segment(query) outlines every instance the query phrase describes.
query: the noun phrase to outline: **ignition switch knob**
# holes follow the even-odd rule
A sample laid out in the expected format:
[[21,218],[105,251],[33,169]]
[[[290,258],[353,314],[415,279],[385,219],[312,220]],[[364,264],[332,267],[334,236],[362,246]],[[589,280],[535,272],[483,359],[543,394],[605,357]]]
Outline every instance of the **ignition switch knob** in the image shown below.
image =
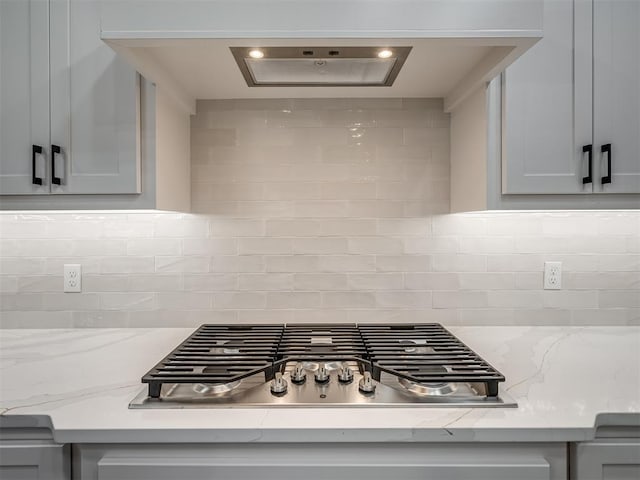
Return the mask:
[[350,367],[346,364],[342,364],[340,368],[339,369],[338,376],[338,380],[342,383],[350,383],[353,379],[353,372]]
[[324,363],[321,363],[318,368],[315,374],[315,381],[319,383],[325,383],[329,381],[329,372],[328,372]]
[[291,373],[291,381],[296,384],[301,384],[305,382],[306,378],[306,372],[301,362],[297,362],[294,368],[294,369]]
[[371,372],[365,371],[362,378],[360,379],[358,387],[361,392],[366,393],[370,393],[374,392],[376,387],[371,377]]
[[274,379],[272,381],[270,387],[271,392],[276,395],[286,393],[288,386],[286,380],[284,380],[281,373],[277,372]]

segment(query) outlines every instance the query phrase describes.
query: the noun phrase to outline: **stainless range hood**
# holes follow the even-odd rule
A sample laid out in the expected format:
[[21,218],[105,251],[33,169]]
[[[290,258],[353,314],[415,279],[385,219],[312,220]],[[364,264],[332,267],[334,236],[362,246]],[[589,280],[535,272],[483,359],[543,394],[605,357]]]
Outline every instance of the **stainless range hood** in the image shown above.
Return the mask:
[[[543,0],[174,0],[101,0],[102,38],[146,77],[157,84],[187,112],[195,113],[195,100],[232,98],[443,97],[446,111],[452,111],[479,86],[493,78],[542,37]],[[252,48],[262,50],[263,59],[245,57]],[[376,57],[381,48],[394,52],[388,59]]]
[[264,47],[260,48],[242,47],[231,47],[230,49],[241,72],[249,87],[294,86],[326,87],[333,86],[392,86],[412,48],[406,46],[391,48],[382,46],[356,47],[332,46],[334,47]]

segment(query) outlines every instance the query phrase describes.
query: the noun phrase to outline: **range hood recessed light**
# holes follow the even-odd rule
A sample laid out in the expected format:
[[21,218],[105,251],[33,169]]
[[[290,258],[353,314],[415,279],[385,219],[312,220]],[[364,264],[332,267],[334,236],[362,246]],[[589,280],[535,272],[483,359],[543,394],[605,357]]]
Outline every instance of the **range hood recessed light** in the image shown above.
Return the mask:
[[383,47],[334,47],[262,47],[258,48],[238,47],[229,47],[249,87],[286,86],[319,86],[323,87],[338,86],[392,86],[412,47],[395,47],[391,49]]

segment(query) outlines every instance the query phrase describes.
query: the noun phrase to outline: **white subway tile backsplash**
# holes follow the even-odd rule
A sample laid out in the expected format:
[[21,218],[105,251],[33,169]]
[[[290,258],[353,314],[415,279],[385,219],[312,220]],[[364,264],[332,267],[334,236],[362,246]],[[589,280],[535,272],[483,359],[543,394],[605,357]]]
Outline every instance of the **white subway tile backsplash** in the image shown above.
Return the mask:
[[332,200],[323,200],[319,201],[296,201],[294,204],[294,217],[314,217],[318,218],[327,217],[346,217],[348,205],[346,201]]
[[348,253],[349,248],[348,247],[347,239],[340,237],[311,237],[307,238],[293,238],[293,251],[297,254],[307,254],[328,255]]
[[439,290],[456,290],[462,287],[460,278],[465,274],[445,273],[404,273],[404,280],[405,288],[409,290],[428,290],[432,291]]
[[401,239],[395,238],[377,236],[375,237],[352,237],[348,239],[349,252],[356,254],[383,254],[381,255],[398,254],[403,253],[404,247],[403,243]]
[[28,275],[41,274],[45,273],[45,258],[26,258],[4,257],[0,259],[0,272],[4,275]]
[[158,295],[157,300],[158,308],[163,309],[194,310],[211,310],[212,304],[212,295],[208,293],[192,292],[174,292],[172,293],[163,293],[162,295]]
[[434,308],[482,308],[489,307],[488,294],[486,291],[460,291],[434,291],[432,300]]
[[[33,310],[37,311],[43,309],[43,293],[2,293],[0,296],[0,311],[4,312],[6,311],[10,312],[15,311],[29,311]],[[2,317],[6,316],[3,312]]]
[[383,307],[410,308],[428,308],[432,307],[432,292],[428,291],[379,291],[375,293],[376,301],[376,305]]
[[[197,326],[203,323],[361,322],[442,322],[446,324],[577,324],[640,324],[640,211],[565,211],[449,213],[449,115],[444,112],[442,99],[259,99],[199,101],[192,122],[192,214],[161,212],[10,212],[0,214],[0,327],[24,327]],[[541,289],[544,261],[563,262],[563,289],[554,292]],[[63,264],[81,263],[83,271],[83,293],[62,293]]]
[[1,275],[0,278],[0,294],[9,293],[16,293],[18,290],[18,276]]
[[223,292],[214,294],[213,301],[214,308],[219,309],[264,309],[266,305],[266,292]]
[[76,326],[74,323],[74,314],[77,312],[67,311],[47,311],[37,310],[36,304],[31,304],[28,311],[2,311],[2,299],[0,296],[0,328],[72,328]]
[[57,276],[57,275],[40,275],[36,276],[23,276],[17,277],[17,286],[15,291],[20,292],[49,292],[59,290],[61,285],[62,285],[63,279],[62,275]]
[[[104,294],[100,295],[91,293],[70,294],[66,294],[59,291],[61,293],[42,293],[42,309],[46,311],[81,310],[96,310],[100,307],[109,308],[109,304],[104,302],[103,295],[111,295],[113,294]],[[112,295],[129,295],[125,293],[117,293]],[[153,298],[154,294],[145,294],[145,295]]]
[[289,291],[294,289],[294,279],[293,274],[275,273],[243,273],[238,275],[238,290],[261,291],[265,291],[269,290],[278,291],[285,290]]
[[421,238],[426,237],[430,232],[431,224],[427,218],[412,218],[392,219],[382,218],[377,221],[378,228],[377,233],[383,236],[417,236]]
[[[142,238],[134,238],[126,241],[126,255],[135,256],[158,255],[179,255],[182,253],[181,240],[173,238],[156,238],[152,239]],[[99,255],[98,253],[94,253],[94,255]]]
[[266,272],[314,272],[319,270],[319,260],[317,256],[309,255],[276,255],[265,257],[266,267]]
[[313,219],[269,219],[266,223],[266,231],[268,236],[275,237],[314,237],[320,234],[320,221]]
[[267,292],[267,309],[295,309],[318,308],[321,306],[322,302],[321,292],[293,292],[282,291],[278,292]]
[[220,237],[224,238],[231,237],[241,237],[246,236],[253,237],[265,235],[265,221],[260,219],[239,219],[220,217],[214,217],[210,219],[209,226],[209,235],[215,237]]
[[495,291],[487,291],[488,306],[495,308],[511,308],[515,309],[522,308],[526,309],[541,308],[545,306],[543,295],[543,291],[506,290],[499,290]]
[[377,196],[377,189],[376,184],[366,179],[362,179],[359,181],[349,181],[324,183],[320,184],[320,197],[325,200],[362,200],[367,199],[374,200]]
[[637,272],[640,271],[640,255],[636,254],[628,254],[626,255],[600,255],[593,259],[593,263],[597,265],[597,270],[606,272],[617,271],[633,271]]
[[[225,204],[224,202],[213,204],[215,209],[217,204],[223,206],[215,213],[224,214],[237,214],[238,216],[255,218],[256,217],[271,218],[290,217],[294,216],[295,207],[291,202],[279,201],[241,201],[230,205]],[[211,208],[211,205],[205,208]]]
[[398,273],[368,273],[358,274],[354,273],[348,275],[348,283],[352,290],[362,290],[366,291],[375,290],[381,291],[390,290],[401,290],[404,286],[404,280],[402,274]]
[[294,285],[296,290],[311,291],[333,291],[348,290],[349,288],[348,278],[346,274],[316,273],[299,273],[294,275]]
[[373,145],[354,145],[338,146],[332,145],[321,147],[321,157],[322,163],[331,164],[348,164],[352,163],[361,164],[369,164],[375,162],[378,156],[378,153],[381,147]]
[[[535,290],[543,288],[543,273],[541,269],[540,271],[536,272],[517,272],[512,274],[515,276],[515,288],[518,289],[531,290]],[[565,282],[565,277],[571,273],[565,271],[563,274],[563,282]]]
[[596,292],[592,291],[575,291],[565,290],[555,291],[547,290],[542,293],[543,306],[546,308],[598,308],[598,298]]
[[351,218],[384,218],[405,217],[405,202],[374,200],[354,200],[347,203],[347,216]]
[[[238,245],[239,241],[234,238],[217,238],[191,239],[185,239],[181,241],[181,248],[183,256],[200,255],[230,255],[237,254],[239,250]],[[161,255],[151,250],[151,252]]]
[[213,256],[210,260],[210,268],[211,272],[226,272],[230,273],[251,272],[261,272],[265,270],[265,262],[263,256],[251,255],[243,255],[241,256]]
[[204,292],[233,291],[238,290],[238,275],[230,273],[221,274],[217,273],[211,274],[184,274],[182,278],[183,282],[182,287],[183,291]]
[[430,256],[426,255],[378,255],[375,259],[375,270],[379,271],[394,272],[428,272],[432,270],[432,260]]
[[[634,290],[600,291],[598,293],[598,306],[602,308],[640,308],[640,289],[632,289]],[[582,305],[580,306],[584,307],[587,305]]]
[[516,274],[503,272],[498,273],[492,272],[464,272],[457,275],[459,283],[459,288],[463,290],[510,290],[516,287]]
[[368,292],[325,292],[323,295],[323,306],[326,308],[338,309],[345,308],[372,308],[376,306],[376,298],[374,293]]
[[[169,292],[175,292],[182,289],[181,275],[177,274],[155,274],[153,275],[127,275],[126,280],[127,290],[134,292],[144,292],[151,291],[160,293]],[[83,277],[83,287],[86,291],[86,282]]]
[[285,254],[293,252],[293,241],[289,238],[278,238],[258,237],[256,238],[241,238],[238,242],[238,253],[242,255],[267,254]]
[[[69,257],[49,257],[45,259],[44,269],[43,273],[47,275],[63,275],[64,264],[82,264],[82,274],[91,274],[106,273],[102,271],[103,265],[117,269],[121,268],[125,270],[130,267],[126,262],[126,257],[99,257],[95,256],[79,257],[67,256]],[[148,264],[148,259],[142,260],[136,265],[146,268]],[[107,273],[126,273],[124,272],[114,272]]]
[[376,271],[375,263],[376,259],[374,255],[325,255],[319,257],[319,269],[324,272],[361,272]]
[[[100,300],[100,308],[107,310],[122,310],[127,311],[154,310],[158,306],[156,295],[152,293],[134,292],[111,292],[93,296],[96,300]],[[67,295],[68,304],[65,309],[71,309],[70,305],[77,302],[76,298],[71,298]],[[82,310],[97,310],[97,305],[87,306]],[[167,295],[163,293],[161,296]]]
[[343,236],[347,237],[354,236],[367,236],[376,234],[376,219],[356,219],[350,218],[348,219],[328,219],[320,221],[320,231],[322,236]]
[[264,183],[264,200],[306,200],[319,199],[321,198],[320,189],[320,184],[310,181],[291,181],[287,182],[272,182]]
[[414,236],[410,237],[404,238],[404,249],[407,254],[434,254],[455,253],[459,251],[459,241],[462,240],[455,237],[440,237],[418,236]]
[[436,271],[459,272],[482,272],[487,271],[487,260],[486,256],[469,254],[441,254],[439,255],[434,255],[432,259],[433,270]]
[[[209,272],[209,257],[205,256],[159,256],[155,258],[155,271],[159,273],[168,273],[172,272],[177,273],[194,273]],[[139,272],[139,269],[132,269],[133,272]]]

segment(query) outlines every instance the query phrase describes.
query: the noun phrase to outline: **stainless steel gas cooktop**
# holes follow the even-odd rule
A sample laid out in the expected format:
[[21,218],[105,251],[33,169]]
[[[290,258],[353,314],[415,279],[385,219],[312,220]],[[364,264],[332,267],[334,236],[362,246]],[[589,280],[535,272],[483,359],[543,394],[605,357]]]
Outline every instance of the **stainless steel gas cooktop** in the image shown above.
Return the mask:
[[327,324],[321,325],[297,324],[290,325],[203,325],[143,377],[141,381],[149,386],[130,403],[129,408],[295,407],[412,407],[515,407],[516,403],[498,388],[505,377],[439,324]]

